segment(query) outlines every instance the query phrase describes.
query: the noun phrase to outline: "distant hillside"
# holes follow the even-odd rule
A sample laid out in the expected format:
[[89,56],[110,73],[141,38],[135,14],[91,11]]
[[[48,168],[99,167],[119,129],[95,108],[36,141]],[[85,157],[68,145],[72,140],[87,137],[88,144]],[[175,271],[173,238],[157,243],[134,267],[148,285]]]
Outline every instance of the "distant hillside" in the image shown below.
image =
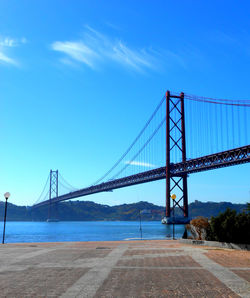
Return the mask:
[[[94,221],[101,220],[116,221],[114,220],[128,221],[139,220],[139,213],[141,210],[141,216],[143,221],[156,220],[160,220],[164,216],[165,208],[146,202],[141,202],[130,204],[125,204],[114,206],[103,205],[88,201],[70,201],[66,202],[59,203],[57,214],[52,215],[61,221]],[[246,208],[246,204],[233,204],[229,202],[222,202],[218,203],[212,202],[205,202],[196,201],[188,205],[189,209],[190,217],[203,216],[208,217],[215,216],[221,212],[225,211],[228,208],[234,209],[238,212],[242,212]],[[8,202],[7,220],[14,221],[46,221],[48,217],[48,207],[41,207],[33,210],[29,207],[21,206],[17,206]],[[4,203],[0,201],[0,218],[3,218],[4,212]],[[176,215],[180,214],[179,210],[176,210]]]
[[190,217],[195,217],[200,215],[203,216],[210,218],[211,216],[215,216],[219,214],[221,212],[223,212],[228,208],[236,210],[239,214],[239,212],[243,212],[246,208],[246,204],[233,204],[229,202],[221,202],[217,203],[213,202],[206,202],[204,203],[196,200],[196,201],[190,204],[189,205],[189,209]]

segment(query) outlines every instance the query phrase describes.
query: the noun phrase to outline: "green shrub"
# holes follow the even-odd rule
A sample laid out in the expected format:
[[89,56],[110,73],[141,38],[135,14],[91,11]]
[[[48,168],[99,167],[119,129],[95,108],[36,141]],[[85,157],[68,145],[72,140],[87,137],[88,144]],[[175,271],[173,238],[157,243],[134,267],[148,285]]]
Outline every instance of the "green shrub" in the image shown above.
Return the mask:
[[245,212],[237,214],[235,210],[227,209],[225,212],[220,214],[216,217],[212,217],[210,223],[210,227],[208,230],[208,235],[207,240],[213,240],[221,242],[225,242],[240,243],[250,244],[250,214]]

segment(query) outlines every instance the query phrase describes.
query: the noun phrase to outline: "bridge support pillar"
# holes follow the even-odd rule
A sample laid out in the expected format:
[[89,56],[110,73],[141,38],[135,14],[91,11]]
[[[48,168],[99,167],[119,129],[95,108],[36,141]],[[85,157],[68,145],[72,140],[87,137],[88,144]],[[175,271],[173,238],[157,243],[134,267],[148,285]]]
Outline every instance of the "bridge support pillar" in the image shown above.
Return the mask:
[[[171,95],[168,90],[166,93],[166,217],[170,217],[177,205],[182,212],[184,217],[188,217],[188,202],[187,179],[187,174],[180,175],[176,176],[173,174],[171,174],[171,165],[175,162],[177,162],[177,160],[173,161],[173,157],[177,158],[178,162],[182,161],[182,162],[186,161],[186,149],[185,126],[184,99],[184,92],[179,95]],[[172,201],[172,209],[171,206],[171,196],[174,192],[177,196],[177,199]]]
[[166,93],[166,217],[170,217],[171,212],[170,203],[170,160],[170,116],[169,118],[170,110],[170,93],[168,90]]
[[[54,205],[55,205],[55,209],[54,207],[52,210],[52,198],[57,197],[58,197],[58,170],[54,171],[50,170],[50,180],[49,197],[48,215],[48,217],[47,221],[57,221],[57,211],[58,207],[56,202]],[[51,211],[54,209],[55,213]]]

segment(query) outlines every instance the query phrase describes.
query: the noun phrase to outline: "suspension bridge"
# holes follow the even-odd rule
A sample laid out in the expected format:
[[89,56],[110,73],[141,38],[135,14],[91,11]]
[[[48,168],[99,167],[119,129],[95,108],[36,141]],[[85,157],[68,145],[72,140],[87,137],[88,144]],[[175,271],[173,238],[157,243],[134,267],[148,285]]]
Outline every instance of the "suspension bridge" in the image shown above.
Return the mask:
[[[70,184],[56,171],[51,170],[42,192],[33,208],[49,205],[49,211],[52,205],[64,201],[97,193],[111,191],[116,189],[163,179],[166,179],[166,217],[170,217],[175,207],[179,207],[184,217],[188,217],[188,198],[187,179],[189,174],[241,164],[250,162],[250,100],[236,100],[216,99],[181,93],[172,93],[168,90],[145,125],[124,153],[107,172],[91,185],[85,188],[77,189]],[[177,200],[171,200],[171,193],[177,194]]]

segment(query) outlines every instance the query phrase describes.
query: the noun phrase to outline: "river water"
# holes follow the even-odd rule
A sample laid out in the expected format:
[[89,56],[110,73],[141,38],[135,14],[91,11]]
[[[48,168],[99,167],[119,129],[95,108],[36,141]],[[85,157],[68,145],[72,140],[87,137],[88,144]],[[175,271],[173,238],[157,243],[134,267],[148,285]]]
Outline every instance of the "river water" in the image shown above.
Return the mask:
[[[6,222],[5,243],[39,242],[53,242],[76,241],[104,241],[125,240],[146,239],[171,239],[173,234],[173,229],[172,225],[164,225],[157,221],[149,222],[142,222],[140,227],[140,222],[136,221],[93,221],[71,222],[67,222]],[[183,234],[185,227],[184,225],[175,225],[175,238],[181,238]],[[3,224],[1,221],[0,226],[0,236],[2,236],[3,230]]]

